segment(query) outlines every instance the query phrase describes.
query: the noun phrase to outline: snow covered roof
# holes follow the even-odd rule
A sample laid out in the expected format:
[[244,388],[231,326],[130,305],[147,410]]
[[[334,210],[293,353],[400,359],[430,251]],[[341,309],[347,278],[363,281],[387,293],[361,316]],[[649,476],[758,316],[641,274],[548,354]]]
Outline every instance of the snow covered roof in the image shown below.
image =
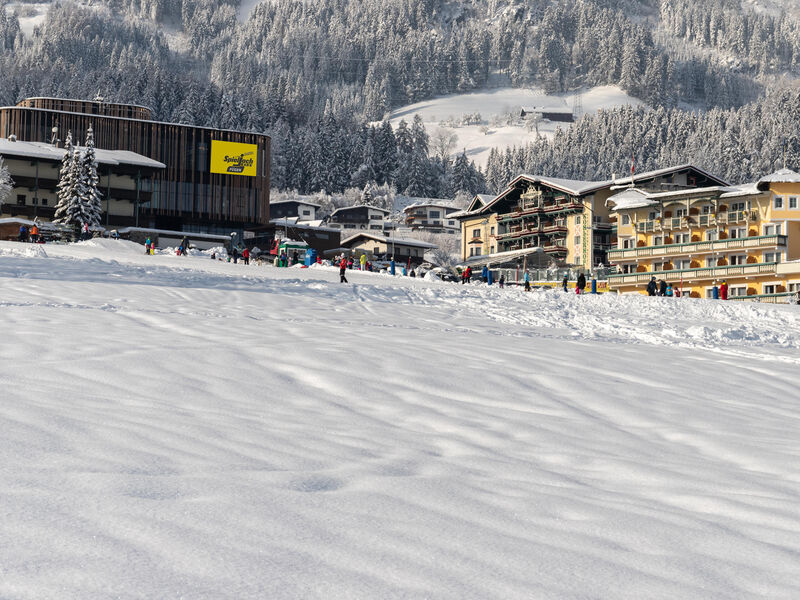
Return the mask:
[[760,190],[765,190],[769,188],[769,183],[800,183],[800,174],[787,168],[783,168],[775,172],[760,179],[756,184]]
[[540,246],[522,249],[502,252],[490,254],[478,255],[467,258],[462,264],[467,266],[497,265],[517,260],[527,255],[538,254],[543,254],[543,250]]
[[225,241],[230,241],[231,237],[232,236],[215,234],[192,232],[139,227],[125,227],[117,230],[120,235],[122,235],[134,232],[151,233],[156,233],[160,235],[170,235],[174,236],[187,237],[190,239],[203,239]]
[[637,188],[628,188],[606,199],[606,206],[612,206],[611,210],[616,211],[625,210],[649,206],[671,200],[680,201],[690,197],[706,195],[719,198],[728,198],[753,195],[761,193],[754,183],[735,186],[712,186],[700,188],[687,188],[662,192],[650,192]]
[[[688,169],[692,169],[723,186],[728,186],[729,184],[723,180],[712,174],[690,163],[685,163],[680,165],[639,173],[633,174],[633,181],[635,182],[653,178]],[[625,185],[631,183],[631,176],[615,178],[609,182],[613,185]]]
[[759,189],[758,183],[750,183],[736,186],[728,186],[724,188],[720,188],[725,191],[720,196],[720,198],[728,198],[742,196],[753,195],[761,193],[763,190]]
[[511,190],[519,181],[524,180],[533,183],[541,183],[573,195],[581,195],[595,191],[608,186],[609,182],[597,182],[557,178],[525,174],[521,174],[514,179],[501,194],[496,197],[489,203],[484,208],[488,207],[494,204],[504,196],[506,192]]
[[361,208],[366,208],[382,212],[388,214],[391,212],[389,210],[374,206],[370,205],[356,205],[352,206],[346,207],[341,207],[336,209],[332,211],[331,216],[332,216],[340,212]]
[[81,103],[92,102],[99,105],[107,105],[141,108],[152,111],[150,107],[142,105],[128,103],[126,102],[120,102],[92,100],[69,98],[54,97],[48,96],[33,96],[24,98],[24,101],[33,100],[55,100],[60,101]]
[[314,207],[319,209],[322,205],[315,203],[303,199],[297,198],[292,199],[274,200],[270,200],[270,205],[286,204],[291,203],[296,203]]
[[650,206],[658,202],[650,198],[650,194],[643,190],[635,188],[629,188],[610,197],[606,201],[606,206],[611,206],[611,210],[617,211]]
[[288,227],[294,229],[311,229],[319,231],[332,232],[340,232],[340,228],[326,227],[318,225],[322,221],[298,221],[296,217],[287,219],[285,218],[274,219],[270,220],[270,223],[278,227]]
[[350,243],[359,238],[365,238],[370,239],[384,243],[432,249],[438,248],[438,246],[434,244],[415,239],[393,237],[370,233],[362,232],[348,237],[341,241],[341,246],[346,247]]
[[0,224],[8,224],[10,223],[29,226],[36,224],[41,230],[72,230],[71,226],[55,223],[48,221],[35,221],[19,217],[8,217],[6,218],[0,218]]
[[567,106],[549,107],[526,106],[522,106],[521,110],[527,113],[532,112],[544,112],[555,113],[572,114],[573,110]]
[[[0,138],[0,155],[39,159],[60,162],[66,153],[66,149],[57,147],[47,143],[39,142],[14,141],[6,138]],[[166,165],[142,155],[133,152],[122,150],[111,150],[95,148],[96,157],[98,164],[115,165],[131,165],[159,169],[164,169]],[[77,148],[84,150],[83,146]]]
[[452,204],[448,204],[442,201],[432,201],[428,202],[420,202],[408,205],[404,208],[404,212],[408,212],[409,210],[426,207],[447,209],[451,210],[456,211],[457,207],[453,206]]

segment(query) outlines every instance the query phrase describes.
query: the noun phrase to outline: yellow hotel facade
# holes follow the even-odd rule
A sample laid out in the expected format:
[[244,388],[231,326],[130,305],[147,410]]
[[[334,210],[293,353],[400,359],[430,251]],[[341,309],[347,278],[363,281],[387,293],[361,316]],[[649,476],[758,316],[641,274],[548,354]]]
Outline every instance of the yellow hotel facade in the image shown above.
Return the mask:
[[654,171],[640,173],[632,176],[601,181],[582,181],[523,174],[518,176],[497,196],[477,195],[466,210],[448,216],[460,220],[462,228],[461,252],[462,260],[466,261],[476,256],[495,257],[499,263],[505,254],[540,248],[544,256],[561,266],[570,265],[586,270],[609,264],[608,252],[615,248],[616,230],[606,201],[621,187],[630,183],[646,190],[705,187],[725,184],[722,180],[690,164],[684,164]]
[[714,288],[725,281],[728,285],[730,299],[747,299],[763,301],[784,301],[786,292],[800,292],[800,260],[800,242],[800,175],[786,168],[753,183],[739,186],[719,186],[658,192],[629,187],[611,196],[605,201],[617,226],[617,247],[608,252],[609,261],[618,267],[618,273],[609,277],[609,289],[623,293],[636,292],[645,293],[648,282],[654,277],[695,298],[713,298]]

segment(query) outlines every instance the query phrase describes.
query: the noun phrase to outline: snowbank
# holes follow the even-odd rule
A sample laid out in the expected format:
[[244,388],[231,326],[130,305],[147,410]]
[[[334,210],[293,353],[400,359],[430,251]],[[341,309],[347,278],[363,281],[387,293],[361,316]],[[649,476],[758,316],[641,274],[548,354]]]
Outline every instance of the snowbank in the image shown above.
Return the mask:
[[797,385],[799,307],[640,297],[591,296],[456,284],[348,271],[349,284],[339,284],[336,268],[282,269],[213,261],[204,256],[147,256],[122,242],[99,240],[81,244],[47,245],[47,256],[24,256],[28,245],[0,242],[0,299],[4,342],[0,347],[0,412],[1,598],[433,598],[438,599],[607,598],[800,598],[800,494]]

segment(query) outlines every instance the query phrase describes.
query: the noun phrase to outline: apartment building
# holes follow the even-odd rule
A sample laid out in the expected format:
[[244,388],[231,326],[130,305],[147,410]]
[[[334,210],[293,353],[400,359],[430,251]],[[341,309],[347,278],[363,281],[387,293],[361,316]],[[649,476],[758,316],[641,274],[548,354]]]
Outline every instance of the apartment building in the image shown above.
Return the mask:
[[620,292],[643,292],[652,277],[665,280],[692,297],[712,297],[714,286],[727,281],[730,298],[768,299],[800,289],[800,263],[789,262],[800,258],[800,175],[786,168],[753,183],[737,186],[715,186],[659,192],[630,187],[608,198],[606,203],[615,217],[617,229],[617,247],[608,253],[609,260],[618,267],[619,273],[609,277],[609,287]]
[[488,202],[483,197],[476,197],[466,211],[450,215],[460,220],[462,229],[462,260],[478,255],[502,253],[529,248],[540,248],[558,264],[591,268],[609,263],[608,252],[616,247],[617,237],[616,224],[605,201],[620,189],[632,183],[652,193],[714,185],[725,185],[725,182],[692,165],[684,165],[603,181],[582,181],[530,175],[520,175],[511,182],[505,190]]

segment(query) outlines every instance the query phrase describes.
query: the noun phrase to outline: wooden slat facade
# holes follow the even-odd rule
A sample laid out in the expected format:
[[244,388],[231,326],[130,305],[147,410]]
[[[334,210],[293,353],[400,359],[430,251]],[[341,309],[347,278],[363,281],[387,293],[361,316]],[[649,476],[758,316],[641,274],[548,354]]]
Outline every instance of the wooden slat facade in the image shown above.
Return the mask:
[[[269,224],[270,156],[270,137],[266,135],[159,122],[141,118],[131,118],[115,115],[129,113],[149,117],[149,110],[143,107],[83,101],[41,98],[23,100],[18,106],[0,108],[0,138],[13,134],[23,141],[47,142],[51,140],[53,127],[58,127],[58,135],[62,140],[71,129],[75,143],[81,143],[90,124],[93,128],[96,146],[104,149],[132,151],[164,163],[166,168],[142,181],[142,191],[147,193],[150,203],[140,209],[141,223],[158,228],[182,229],[188,225],[193,230],[213,231],[222,229],[250,227]],[[258,145],[258,175],[253,177],[210,173],[211,139]]]

